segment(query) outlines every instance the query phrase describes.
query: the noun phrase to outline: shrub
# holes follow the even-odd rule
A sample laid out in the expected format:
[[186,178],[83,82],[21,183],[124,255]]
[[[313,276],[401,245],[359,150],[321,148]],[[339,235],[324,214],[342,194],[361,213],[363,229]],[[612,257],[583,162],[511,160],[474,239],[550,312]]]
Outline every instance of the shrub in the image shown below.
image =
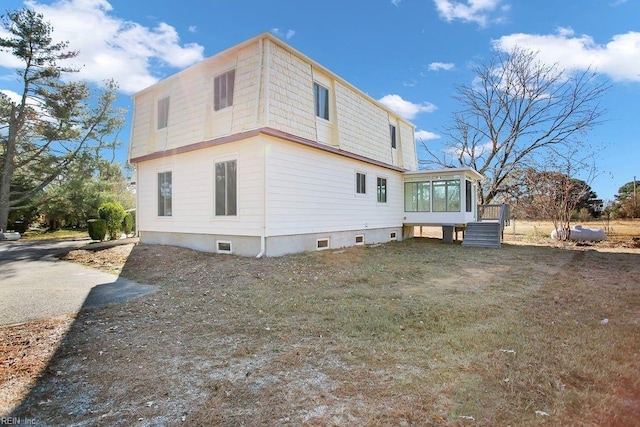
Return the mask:
[[87,221],[88,232],[91,239],[101,241],[105,238],[107,231],[107,222],[103,219],[92,219]]
[[119,238],[123,220],[126,215],[126,212],[122,206],[117,203],[108,202],[101,205],[98,210],[99,217],[105,220],[108,233],[112,241]]
[[127,212],[122,222],[122,231],[127,235],[128,235],[132,232],[133,226],[133,217],[131,213],[129,212],[128,214]]

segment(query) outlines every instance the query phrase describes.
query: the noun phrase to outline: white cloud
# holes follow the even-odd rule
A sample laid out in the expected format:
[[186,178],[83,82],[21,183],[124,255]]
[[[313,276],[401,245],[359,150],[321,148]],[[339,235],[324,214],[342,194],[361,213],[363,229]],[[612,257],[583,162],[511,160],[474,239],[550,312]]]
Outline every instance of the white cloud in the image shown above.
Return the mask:
[[392,4],[397,7],[399,6],[399,3],[403,0],[391,0],[391,4]]
[[[166,23],[161,22],[154,28],[146,27],[136,22],[125,20],[114,15],[112,5],[106,0],[60,0],[50,4],[42,4],[32,0],[24,2],[27,7],[44,14],[45,19],[52,24],[54,41],[69,41],[69,49],[79,51],[79,56],[69,61],[71,65],[81,70],[71,77],[99,83],[110,78],[116,80],[123,92],[132,93],[142,89],[158,81],[160,76],[157,70],[162,67],[183,68],[202,60],[204,49],[201,45],[193,43],[181,45],[175,28]],[[0,66],[14,68],[22,65],[9,53],[0,53]]]
[[418,113],[429,113],[434,111],[437,107],[433,104],[426,102],[420,104],[416,104],[405,100],[397,94],[391,94],[383,97],[378,101],[397,113],[401,116],[408,120],[413,119]]
[[436,8],[440,16],[448,22],[456,20],[460,20],[464,22],[474,22],[483,27],[487,25],[492,20],[497,21],[501,21],[502,17],[493,15],[497,12],[504,12],[509,9],[509,5],[500,5],[504,0],[434,0]]
[[433,62],[428,65],[428,70],[431,71],[435,71],[444,70],[448,71],[454,69],[455,65],[456,64],[452,63]]
[[197,31],[197,26],[195,25],[191,25],[188,27],[188,31],[191,33],[196,33]]
[[287,39],[287,40],[292,38],[295,35],[296,31],[291,29],[286,30],[282,30],[279,28],[273,28],[271,31],[273,34],[281,38]]
[[516,47],[527,49],[538,52],[538,59],[548,64],[557,64],[562,68],[569,71],[584,70],[590,67],[597,72],[605,74],[616,81],[633,81],[640,82],[640,32],[630,32],[614,35],[607,44],[597,44],[591,36],[585,35],[577,35],[569,28],[559,28],[556,34],[545,35],[517,33],[505,36],[493,41],[494,47],[501,51],[509,51]]
[[419,130],[415,132],[414,137],[415,135],[415,140],[425,141],[442,138],[441,137],[441,136],[435,133],[429,131],[423,130]]
[[0,93],[1,93],[8,97],[13,103],[17,104],[21,102],[21,95],[13,91],[5,89],[1,90],[0,89]]

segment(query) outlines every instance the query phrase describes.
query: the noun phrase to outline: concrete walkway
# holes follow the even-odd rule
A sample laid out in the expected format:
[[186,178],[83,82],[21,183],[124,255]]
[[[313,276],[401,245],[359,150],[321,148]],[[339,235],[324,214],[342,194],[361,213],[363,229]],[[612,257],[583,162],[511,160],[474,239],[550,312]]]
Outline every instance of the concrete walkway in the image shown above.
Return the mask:
[[98,245],[108,245],[129,243],[122,241],[89,244],[88,240],[74,241],[70,240],[62,241],[30,242],[17,240],[0,242],[0,325],[14,324],[71,313],[76,313],[80,310],[129,300],[155,291],[156,286],[139,284],[111,274],[79,265],[75,263],[58,260],[55,255],[83,247],[99,249]]

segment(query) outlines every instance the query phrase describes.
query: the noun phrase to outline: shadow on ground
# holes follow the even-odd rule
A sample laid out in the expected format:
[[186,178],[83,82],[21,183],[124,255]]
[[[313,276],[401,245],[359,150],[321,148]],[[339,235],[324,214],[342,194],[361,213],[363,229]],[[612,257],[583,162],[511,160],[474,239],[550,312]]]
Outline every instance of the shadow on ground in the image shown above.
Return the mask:
[[[91,414],[92,404],[87,400],[87,405],[83,405],[73,398],[69,398],[67,394],[82,395],[82,388],[90,383],[89,378],[77,376],[78,367],[68,363],[69,358],[78,354],[76,343],[93,339],[97,336],[91,333],[87,334],[86,325],[94,323],[106,325],[110,319],[104,315],[120,308],[126,310],[130,304],[141,304],[144,299],[157,290],[157,286],[138,283],[119,276],[114,282],[99,284],[91,288],[75,318],[52,357],[20,404],[9,414],[0,415],[7,423],[27,425],[68,425],[69,418]],[[55,262],[53,257],[62,255],[67,252],[61,252],[53,247],[46,257]],[[27,248],[21,250],[21,255],[32,257],[32,252]],[[81,248],[93,251],[109,247],[94,246]],[[111,328],[105,328],[105,334],[110,334],[117,331]],[[93,355],[87,355],[80,359],[87,362]],[[110,336],[102,335],[106,341]],[[128,269],[126,262],[123,270]],[[99,351],[100,357],[105,353]],[[77,364],[78,358],[72,361]]]

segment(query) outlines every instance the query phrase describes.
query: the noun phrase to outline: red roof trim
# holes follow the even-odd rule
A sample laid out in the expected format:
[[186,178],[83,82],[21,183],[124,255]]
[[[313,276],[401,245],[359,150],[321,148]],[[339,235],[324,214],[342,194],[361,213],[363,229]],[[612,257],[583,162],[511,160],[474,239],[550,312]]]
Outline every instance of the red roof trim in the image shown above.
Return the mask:
[[268,127],[264,127],[257,129],[221,137],[184,146],[172,149],[141,156],[130,159],[130,163],[134,164],[156,159],[172,156],[234,142],[254,137],[261,134],[300,144],[309,147],[378,166],[389,169],[401,172],[407,171],[405,169],[350,152],[301,137]]

